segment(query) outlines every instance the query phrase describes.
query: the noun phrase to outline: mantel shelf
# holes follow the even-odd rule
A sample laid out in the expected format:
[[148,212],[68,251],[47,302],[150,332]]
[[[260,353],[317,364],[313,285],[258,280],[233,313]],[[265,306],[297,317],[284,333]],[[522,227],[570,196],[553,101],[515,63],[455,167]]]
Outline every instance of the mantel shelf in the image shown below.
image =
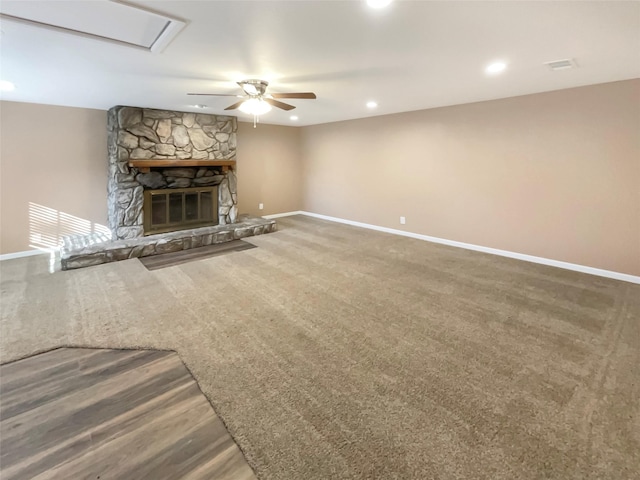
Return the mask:
[[185,167],[208,166],[221,166],[223,171],[227,171],[229,167],[234,168],[236,164],[236,160],[216,160],[184,159],[131,159],[128,163],[130,167],[134,167],[143,172],[149,172],[151,167]]

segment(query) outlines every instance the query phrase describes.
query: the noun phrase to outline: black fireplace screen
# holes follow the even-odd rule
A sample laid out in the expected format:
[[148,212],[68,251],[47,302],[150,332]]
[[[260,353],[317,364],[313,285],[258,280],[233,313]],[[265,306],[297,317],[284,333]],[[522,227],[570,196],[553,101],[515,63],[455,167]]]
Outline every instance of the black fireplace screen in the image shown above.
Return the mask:
[[177,189],[145,190],[144,195],[144,231],[145,235],[218,224],[218,210],[217,187],[200,187]]

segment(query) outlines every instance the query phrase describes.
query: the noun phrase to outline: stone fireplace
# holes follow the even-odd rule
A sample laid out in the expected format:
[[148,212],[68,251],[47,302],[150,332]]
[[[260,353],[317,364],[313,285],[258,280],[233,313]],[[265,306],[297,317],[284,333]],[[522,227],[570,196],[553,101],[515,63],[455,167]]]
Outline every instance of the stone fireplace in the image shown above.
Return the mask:
[[108,111],[108,156],[109,160],[108,205],[109,225],[115,239],[131,239],[150,234],[208,225],[236,223],[237,217],[237,192],[235,171],[237,122],[235,117],[139,108],[126,106],[116,106]]
[[277,231],[276,220],[237,214],[237,182],[235,173],[237,121],[235,117],[200,114],[122,106],[116,106],[108,111],[108,218],[112,234],[69,235],[64,238],[60,253],[61,268],[65,270],[98,265],[110,262],[166,254],[215,245]]

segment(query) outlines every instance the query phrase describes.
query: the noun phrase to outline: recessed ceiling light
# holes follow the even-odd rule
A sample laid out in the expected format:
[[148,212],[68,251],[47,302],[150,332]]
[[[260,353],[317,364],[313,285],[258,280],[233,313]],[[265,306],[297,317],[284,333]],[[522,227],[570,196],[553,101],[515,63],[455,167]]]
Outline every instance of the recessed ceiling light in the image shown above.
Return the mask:
[[377,107],[379,105],[374,101],[368,101],[366,105],[368,108],[373,109]]
[[207,105],[201,104],[197,104],[193,105],[193,107],[199,109],[203,109],[207,108]]
[[295,115],[291,115],[293,116],[290,116],[290,120],[295,121],[297,121],[299,117]]
[[485,70],[487,74],[496,74],[504,71],[507,67],[506,63],[502,62],[494,62],[487,66]]
[[392,0],[367,0],[367,5],[372,8],[376,9],[383,8],[387,6],[391,3]]
[[5,91],[11,91],[15,90],[15,85],[11,82],[3,80],[1,81],[0,82],[0,90]]

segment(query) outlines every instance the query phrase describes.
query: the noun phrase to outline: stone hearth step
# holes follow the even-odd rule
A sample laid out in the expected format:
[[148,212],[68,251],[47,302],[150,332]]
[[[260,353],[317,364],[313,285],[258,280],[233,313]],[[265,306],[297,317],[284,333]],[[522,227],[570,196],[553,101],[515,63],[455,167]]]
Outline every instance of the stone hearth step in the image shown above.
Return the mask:
[[60,253],[62,270],[68,270],[128,259],[168,253],[231,241],[237,239],[273,232],[277,230],[277,223],[273,220],[245,215],[241,215],[236,223],[198,228],[123,240],[112,240],[103,234],[73,235],[64,238]]

